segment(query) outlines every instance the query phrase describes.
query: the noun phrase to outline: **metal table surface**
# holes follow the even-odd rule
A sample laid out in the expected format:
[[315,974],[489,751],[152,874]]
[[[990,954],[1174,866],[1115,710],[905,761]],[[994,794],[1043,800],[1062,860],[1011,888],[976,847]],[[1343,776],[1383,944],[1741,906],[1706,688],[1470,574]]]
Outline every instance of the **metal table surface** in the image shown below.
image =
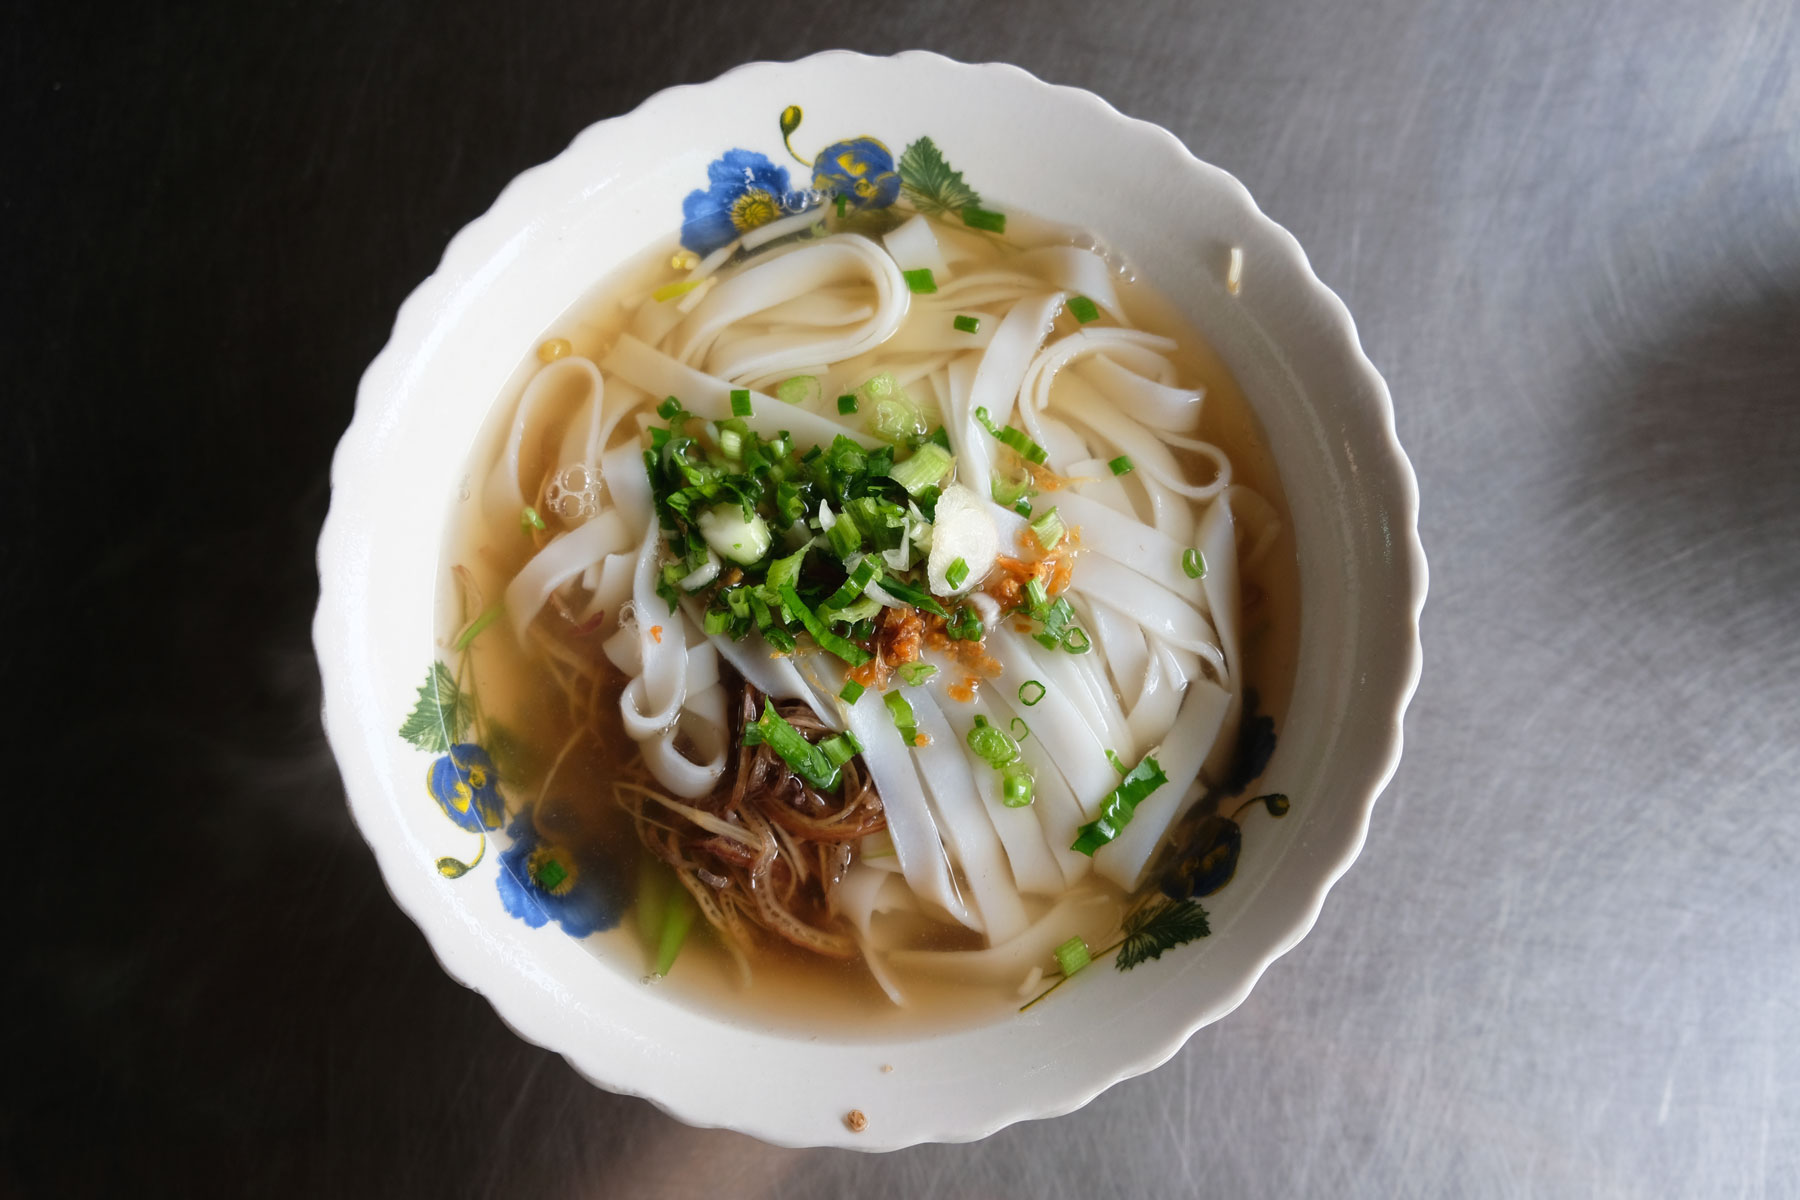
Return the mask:
[[[1782,0],[1401,0],[709,6],[615,4],[143,7],[122,23],[44,6],[14,8],[4,81],[7,421],[6,675],[20,695],[11,759],[14,875],[0,1192],[439,1196],[1796,1196],[1800,1178],[1800,137],[1800,13]],[[676,1124],[643,1103],[596,1091],[446,977],[383,889],[322,747],[308,631],[328,457],[398,303],[511,176],[663,86],[833,45],[1012,61],[1161,124],[1244,181],[1347,302],[1395,397],[1400,434],[1419,474],[1433,585],[1425,616],[1426,665],[1399,774],[1378,806],[1366,848],[1307,940],[1273,967],[1241,1010],[1197,1035],[1172,1063],[1065,1118],[1011,1128],[983,1143],[876,1155],[789,1151]]]

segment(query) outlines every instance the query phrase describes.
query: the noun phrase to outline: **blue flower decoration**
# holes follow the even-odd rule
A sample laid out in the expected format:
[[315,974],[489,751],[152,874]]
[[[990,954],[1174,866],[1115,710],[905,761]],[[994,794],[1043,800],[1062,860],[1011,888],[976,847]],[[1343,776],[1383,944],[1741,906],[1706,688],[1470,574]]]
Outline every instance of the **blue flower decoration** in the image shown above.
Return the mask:
[[845,196],[848,203],[857,208],[880,208],[892,205],[900,193],[901,183],[892,154],[883,143],[873,138],[860,137],[832,144],[820,152],[814,160],[813,184],[816,189]]
[[761,153],[733,148],[708,166],[708,189],[691,191],[683,202],[682,246],[703,256],[729,243],[743,233],[782,216],[790,187],[788,172]]
[[506,912],[536,929],[555,919],[569,936],[580,938],[617,925],[623,905],[598,872],[590,869],[566,848],[541,842],[528,812],[515,817],[506,831],[513,844],[502,853],[497,885]]
[[427,779],[429,791],[449,818],[460,827],[471,832],[500,828],[504,815],[504,801],[498,789],[499,773],[486,751],[475,743],[459,743],[432,764]]

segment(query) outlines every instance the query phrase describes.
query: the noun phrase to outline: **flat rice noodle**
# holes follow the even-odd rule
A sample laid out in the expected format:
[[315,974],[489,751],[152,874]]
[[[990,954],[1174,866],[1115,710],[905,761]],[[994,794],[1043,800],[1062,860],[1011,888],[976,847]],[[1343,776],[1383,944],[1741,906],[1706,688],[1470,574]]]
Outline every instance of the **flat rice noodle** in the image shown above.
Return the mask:
[[895,950],[886,957],[892,966],[959,980],[1014,985],[1035,967],[1054,969],[1054,949],[1073,936],[1080,936],[1092,946],[1099,946],[1118,928],[1124,912],[1119,901],[1110,895],[1086,890],[1066,896],[1021,934],[1004,943],[980,951],[943,951]]
[[1049,329],[1063,297],[1059,292],[1025,298],[1017,303],[1000,322],[966,389],[959,390],[956,369],[952,368],[952,413],[947,424],[958,459],[958,479],[983,497],[990,495],[995,439],[976,421],[975,410],[985,408],[990,422],[998,428],[1009,422],[1025,371]]
[[1116,608],[1149,634],[1171,644],[1194,652],[1211,661],[1225,675],[1228,669],[1213,629],[1205,615],[1188,602],[1138,572],[1094,553],[1077,558],[1071,577],[1071,588]]
[[939,832],[908,747],[903,742],[879,694],[871,689],[846,708],[847,724],[863,747],[863,760],[881,796],[890,834],[908,883],[917,897],[933,904],[967,927],[981,930],[981,921],[956,890]]
[[[1150,665],[1150,655],[1143,632],[1139,627],[1110,606],[1087,596],[1080,596],[1076,599],[1085,610],[1083,623],[1105,663],[1121,702],[1128,714],[1137,703],[1146,685],[1146,675]],[[1152,744],[1156,739],[1144,740],[1137,736],[1138,745]]]
[[514,577],[504,592],[504,604],[515,636],[523,643],[527,629],[556,590],[595,563],[626,548],[632,540],[624,521],[616,511],[610,510],[549,541]]
[[1212,616],[1230,672],[1228,677],[1232,703],[1225,719],[1222,740],[1205,764],[1209,779],[1220,779],[1230,766],[1241,718],[1240,639],[1240,610],[1241,596],[1234,520],[1228,499],[1222,496],[1210,505],[1200,519],[1196,540],[1207,566],[1203,581],[1212,609]]
[[[912,294],[893,259],[874,243],[858,235],[842,234],[804,245],[770,261],[755,263],[716,287],[669,337],[674,358],[731,380],[765,374],[803,363],[834,362],[868,352],[891,337],[906,318]],[[875,311],[869,319],[854,326],[827,326],[807,332],[789,332],[749,338],[726,351],[713,349],[719,333],[755,313],[832,285],[847,275],[868,279],[875,292]]]
[[1113,286],[1114,272],[1104,259],[1092,251],[1072,246],[1050,246],[1027,251],[1013,260],[1016,265],[1031,271],[1065,292],[1086,296],[1111,318],[1128,326],[1130,322]]
[[[1127,719],[1141,746],[1155,745],[1165,740],[1177,716],[1189,681],[1198,677],[1198,660],[1189,654],[1185,656],[1152,638],[1149,642],[1150,652],[1142,690]],[[1182,656],[1192,659],[1193,671],[1183,669]]]
[[1063,892],[1067,882],[1034,814],[1025,808],[1009,808],[1002,803],[1000,773],[972,756],[965,741],[977,714],[1004,727],[1005,720],[985,696],[979,694],[972,702],[950,701],[940,708],[948,726],[951,746],[966,759],[979,803],[1005,850],[1018,891],[1030,895],[1057,896]]
[[905,1006],[905,995],[886,967],[883,954],[875,944],[871,926],[874,914],[889,911],[915,911],[918,906],[902,876],[872,867],[860,861],[851,865],[837,889],[836,898],[839,911],[852,924],[863,961],[878,984],[896,1006]]
[[1183,815],[1197,793],[1193,787],[1203,762],[1218,740],[1234,698],[1208,680],[1192,680],[1173,727],[1154,755],[1169,781],[1138,803],[1129,822],[1114,840],[1098,849],[1093,857],[1096,871],[1130,892],[1139,886],[1144,870],[1169,828]]
[[[537,484],[551,464],[546,459],[552,448],[543,445],[547,430],[572,423],[589,432],[581,439],[584,451],[593,451],[583,459],[591,466],[597,466],[605,386],[598,368],[586,357],[568,356],[544,365],[532,377],[521,396],[505,444],[485,483],[483,495],[484,512],[493,523],[515,522],[527,502],[527,488],[535,495]],[[570,413],[585,412],[585,421],[570,421]]]
[[973,771],[977,769],[970,761],[927,687],[904,690],[914,710],[919,729],[930,741],[912,752],[935,806],[942,836],[983,920],[989,943],[1005,941],[1023,931],[1029,921],[996,829],[978,801]]
[[918,269],[927,269],[933,272],[934,280],[941,286],[949,277],[949,268],[929,220],[922,215],[916,215],[882,237],[883,242],[890,255],[903,272]]
[[1117,776],[1105,754],[1107,746],[1101,739],[1103,722],[1088,697],[1085,688],[1063,661],[1070,657],[1061,651],[1033,653],[1037,646],[1005,627],[988,631],[987,649],[1003,666],[1001,678],[994,685],[1014,690],[1032,678],[1045,684],[1045,697],[1031,709],[1030,723],[1036,735],[1042,737],[1072,791],[1086,809],[1114,788]]
[[[789,657],[777,655],[761,636],[754,632],[741,642],[722,636],[709,639],[718,654],[733,666],[745,680],[759,691],[777,700],[800,700],[812,703],[812,693]],[[690,614],[699,607],[696,602],[688,601]]]
[[[995,723],[1016,737],[1012,724],[1015,717],[1022,720],[1030,731],[1026,737],[1018,739],[1022,758],[1032,769],[1034,776],[1034,799],[1025,810],[1036,815],[1043,836],[1068,886],[1073,887],[1091,871],[1091,859],[1071,849],[1082,823],[1090,819],[1090,806],[1084,806],[1073,792],[1032,720],[1037,707],[1022,705],[1014,694],[997,688],[989,694]],[[985,769],[985,763],[975,769]]]
[[1183,564],[1187,547],[1137,519],[1127,516],[1084,494],[1087,484],[1056,493],[1055,500],[1061,518],[1068,527],[1081,529],[1083,551],[1102,556],[1145,576],[1190,604],[1204,608],[1206,599],[1201,580],[1188,577]]
[[1229,460],[1220,464],[1223,468],[1208,485],[1191,485],[1184,480],[1173,456],[1152,431],[1114,409],[1085,381],[1077,377],[1067,381],[1081,386],[1063,388],[1057,404],[1064,415],[1077,421],[1131,458],[1136,472],[1143,472],[1168,489],[1192,500],[1208,500],[1218,495],[1230,482]]
[[1094,355],[1075,368],[1099,391],[1126,413],[1147,427],[1161,432],[1186,433],[1199,427],[1206,390],[1175,387],[1146,377],[1115,361],[1116,350]]
[[643,447],[637,439],[631,439],[606,452],[601,461],[601,476],[613,506],[629,529],[641,528],[651,519],[653,504],[651,488],[643,459]]
[[[621,336],[601,365],[605,371],[618,375],[655,396],[675,395],[687,410],[707,419],[721,421],[731,418],[730,393],[734,388],[730,382],[685,365],[627,334]],[[766,394],[751,390],[753,415],[745,419],[748,426],[765,438],[773,439],[784,429],[792,432],[800,445],[828,444],[838,435],[846,436],[868,449],[883,444],[870,435],[803,408],[786,404]]]

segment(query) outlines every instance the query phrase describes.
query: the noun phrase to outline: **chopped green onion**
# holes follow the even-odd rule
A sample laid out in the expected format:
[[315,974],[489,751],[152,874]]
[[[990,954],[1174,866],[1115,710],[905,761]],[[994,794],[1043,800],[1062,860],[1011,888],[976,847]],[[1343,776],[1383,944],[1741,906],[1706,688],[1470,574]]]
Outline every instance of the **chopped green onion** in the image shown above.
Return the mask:
[[744,389],[733,389],[730,393],[730,408],[735,417],[748,417],[754,414],[749,391]]
[[923,684],[936,675],[938,668],[931,664],[920,662],[913,662],[900,665],[897,670],[904,683],[910,686],[917,686]]
[[776,385],[775,394],[780,401],[794,405],[810,404],[816,401],[821,393],[820,380],[814,375],[799,375],[782,381]]
[[742,744],[749,746],[767,743],[798,774],[811,785],[822,790],[836,788],[838,781],[838,771],[822,749],[807,741],[803,735],[775,711],[771,701],[765,696],[763,713],[759,720],[746,726]]
[[1114,750],[1109,748],[1105,750],[1106,756],[1113,767],[1120,776],[1124,776],[1129,773],[1129,769],[1122,759],[1118,756]]
[[718,440],[721,453],[729,460],[741,461],[743,457],[744,435],[737,430],[721,427],[718,432]]
[[1029,726],[1022,717],[1014,716],[1009,724],[1009,729],[1015,739],[1022,742],[1030,736],[1030,730]]
[[1078,295],[1071,298],[1067,304],[1068,310],[1080,323],[1085,324],[1098,319],[1100,314],[1094,301],[1084,295]]
[[876,400],[866,418],[866,424],[874,435],[897,446],[919,442],[926,429],[922,414],[917,406],[904,391],[896,390],[893,394]]
[[680,402],[675,396],[670,395],[660,402],[656,410],[659,416],[666,420],[671,420],[683,410]]
[[499,617],[505,608],[501,602],[497,602],[479,615],[456,641],[455,648],[458,652],[466,649],[473,640]]
[[855,394],[845,394],[839,396],[837,400],[837,409],[840,414],[855,414],[858,410],[858,401]]
[[939,446],[947,451],[951,449],[948,433],[944,426],[940,424],[931,431],[926,440]]
[[825,601],[822,607],[838,610],[848,607],[861,597],[880,569],[872,555],[860,561],[847,577],[844,584]]
[[935,443],[927,442],[906,459],[897,463],[889,470],[888,475],[902,486],[909,494],[915,497],[927,489],[938,485],[954,466],[954,459],[949,452]]
[[652,297],[657,302],[665,302],[688,293],[699,286],[705,280],[697,279],[686,279],[672,282],[662,285],[653,290]]
[[958,609],[946,626],[946,633],[951,639],[978,642],[985,636],[985,628],[978,615],[972,607],[965,606]]
[[916,715],[910,703],[898,690],[886,692],[883,696],[883,700],[897,729],[908,746],[914,746],[918,735]]
[[1033,679],[1027,681],[1019,686],[1017,693],[1020,702],[1026,706],[1034,706],[1043,699],[1047,693],[1047,689],[1041,681]]
[[953,321],[953,327],[958,331],[970,334],[978,333],[980,325],[979,318],[967,315],[957,315]]
[[1060,542],[1066,531],[1066,527],[1058,514],[1057,509],[1053,506],[1031,523],[1030,528],[1042,548],[1046,551],[1052,550]]
[[731,615],[729,611],[709,608],[703,615],[703,628],[707,636],[712,637],[724,635],[730,631],[731,621]]
[[533,530],[542,531],[548,527],[541,516],[534,507],[528,505],[523,508],[521,515],[521,529],[528,534]]
[[931,294],[937,292],[937,286],[931,268],[918,268],[903,272],[903,277],[910,291],[916,294]]
[[949,565],[945,573],[945,580],[951,589],[960,588],[969,575],[970,569],[965,559],[957,556]]
[[1000,213],[981,209],[973,204],[961,209],[961,216],[964,224],[972,228],[997,233],[1005,233],[1006,217]]
[[834,767],[840,768],[863,749],[852,732],[830,735],[819,743],[819,748]]
[[1035,494],[1035,489],[1029,477],[1019,480],[1007,479],[997,474],[990,480],[990,494],[994,502],[1004,507],[1012,508],[1029,517],[1030,511],[1030,497]]
[[924,590],[909,584],[902,583],[890,575],[884,574],[879,585],[883,591],[895,599],[929,613],[948,618],[950,614],[937,600]]
[[1065,977],[1071,976],[1089,965],[1092,961],[1090,950],[1084,940],[1077,935],[1056,947],[1054,954],[1060,969]]
[[1024,590],[1028,609],[1034,614],[1048,605],[1049,599],[1046,586],[1041,579],[1034,576],[1026,581]]
[[697,904],[685,887],[677,884],[669,897],[658,939],[656,975],[666,976],[680,952],[698,911]]
[[966,738],[969,749],[990,766],[999,769],[1017,761],[1020,756],[1019,745],[1007,733],[991,725],[984,716],[977,714]]
[[801,601],[793,586],[790,582],[778,588],[785,609],[804,626],[806,630],[822,648],[854,666],[859,666],[870,660],[870,653],[854,643],[830,631],[814,612]]
[[993,436],[1034,464],[1043,464],[1047,459],[1047,451],[1032,440],[1024,431],[1012,426],[998,427],[994,424],[985,406],[978,406],[975,411],[976,420]]
[[1092,856],[1097,849],[1113,840],[1129,822],[1138,803],[1168,781],[1167,776],[1154,758],[1147,756],[1122,779],[1120,783],[1101,803],[1099,815],[1095,820],[1081,826],[1071,849],[1076,852]]
[[1061,640],[1061,647],[1070,654],[1080,654],[1088,652],[1091,648],[1091,640],[1085,631],[1078,627],[1072,627],[1066,630]]
[[845,703],[854,704],[866,690],[862,684],[854,680],[848,680],[838,695]]
[[1130,473],[1134,468],[1134,464],[1128,456],[1121,455],[1111,460],[1108,465],[1112,473],[1116,476],[1122,476]]
[[1207,570],[1207,566],[1203,554],[1197,549],[1190,548],[1184,551],[1182,562],[1183,569],[1189,578],[1196,579],[1203,578]]
[[835,522],[827,533],[827,540],[840,559],[845,559],[858,550],[862,543],[862,531],[847,511],[838,515]]
[[1004,806],[1012,808],[1022,808],[1030,805],[1034,797],[1035,780],[1030,770],[1023,762],[1015,762],[1004,769],[1002,780],[1002,802]]

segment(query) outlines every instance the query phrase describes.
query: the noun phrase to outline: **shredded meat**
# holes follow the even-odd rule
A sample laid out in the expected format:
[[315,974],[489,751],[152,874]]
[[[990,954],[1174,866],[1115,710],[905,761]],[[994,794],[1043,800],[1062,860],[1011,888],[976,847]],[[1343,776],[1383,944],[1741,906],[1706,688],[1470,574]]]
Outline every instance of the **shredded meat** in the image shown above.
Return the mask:
[[[620,799],[633,813],[640,838],[648,848],[674,868],[708,920],[735,950],[742,952],[751,927],[803,948],[833,958],[853,958],[856,945],[838,915],[837,888],[854,859],[857,840],[887,827],[882,801],[858,756],[843,765],[837,787],[821,791],[800,778],[770,745],[742,746],[743,727],[759,717],[764,697],[740,679],[732,739],[736,760],[713,793],[689,806],[641,788],[619,790]],[[776,704],[777,713],[814,742],[830,732],[803,702]]]

